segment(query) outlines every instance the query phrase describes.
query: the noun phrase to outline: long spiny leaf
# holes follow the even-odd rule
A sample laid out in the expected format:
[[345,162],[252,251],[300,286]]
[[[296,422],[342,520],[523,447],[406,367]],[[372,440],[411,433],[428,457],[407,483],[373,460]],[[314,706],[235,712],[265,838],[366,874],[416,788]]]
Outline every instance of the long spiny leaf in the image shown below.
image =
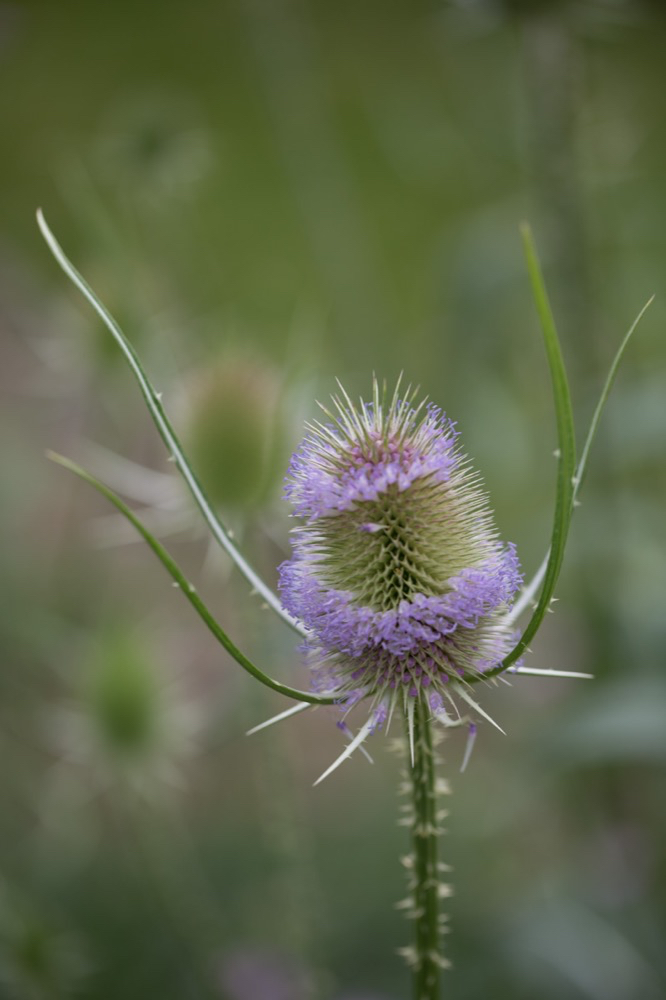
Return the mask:
[[193,586],[164,547],[117,495],[87,471],[70,460],[50,451],[48,457],[81,478],[92,486],[116,507],[119,512],[133,525],[155,554],[189,602],[217,640],[242,668],[266,686],[299,702],[313,704],[333,704],[336,698],[319,695],[293,688],[278,681],[267,675],[241,652],[214,617]]

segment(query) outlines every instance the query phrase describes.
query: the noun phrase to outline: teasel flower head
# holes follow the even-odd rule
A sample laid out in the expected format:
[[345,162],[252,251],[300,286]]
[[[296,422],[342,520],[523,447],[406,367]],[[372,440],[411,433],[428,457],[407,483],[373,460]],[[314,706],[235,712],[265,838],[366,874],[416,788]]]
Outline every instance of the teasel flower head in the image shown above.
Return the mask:
[[416,699],[424,699],[435,716],[448,725],[461,719],[457,696],[478,708],[469,695],[470,686],[496,667],[513,647],[516,634],[505,619],[521,578],[515,547],[500,540],[481,484],[459,447],[456,427],[433,402],[417,401],[412,390],[388,396],[375,381],[372,401],[355,406],[343,390],[325,421],[313,423],[290,465],[286,494],[302,523],[293,530],[293,556],[280,567],[280,587],[284,605],[308,630],[305,646],[316,690],[335,694],[346,709],[363,699],[370,699],[369,729],[380,727],[397,705],[409,715]]

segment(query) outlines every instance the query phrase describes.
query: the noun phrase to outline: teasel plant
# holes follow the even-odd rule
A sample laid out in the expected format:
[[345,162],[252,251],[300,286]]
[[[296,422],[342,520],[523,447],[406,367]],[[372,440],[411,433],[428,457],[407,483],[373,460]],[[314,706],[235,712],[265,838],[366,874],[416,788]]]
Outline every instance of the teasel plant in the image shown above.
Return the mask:
[[[449,729],[465,726],[468,736],[461,769],[467,765],[480,721],[501,729],[480,703],[479,689],[525,675],[547,678],[591,678],[589,674],[527,666],[522,660],[553,601],[573,512],[577,505],[599,421],[627,345],[652,299],[647,302],[625,336],[613,360],[578,458],[570,392],[558,336],[530,227],[521,226],[526,263],[550,370],[557,432],[557,471],[553,520],[548,551],[533,577],[524,585],[514,545],[500,541],[486,494],[460,447],[455,424],[409,386],[390,388],[373,378],[371,398],[354,403],[342,386],[307,432],[289,467],[285,492],[299,523],[292,533],[292,556],[280,567],[279,596],[264,583],[240,551],[202,487],[136,351],[100,300],[67,258],[39,210],[36,217],[43,236],[56,261],[108,328],[136,379],[155,426],[214,539],[233,561],[253,592],[298,638],[311,672],[311,690],[301,690],[269,675],[239,649],[164,546],[119,496],[87,470],[51,451],[49,457],[96,488],[142,537],[215,638],[246,673],[292,702],[283,712],[249,730],[255,732],[317,706],[334,706],[348,744],[314,784],[322,782],[357,750],[367,755],[366,742],[375,731],[401,727],[404,762],[399,788],[409,797],[400,819],[411,833],[411,851],[404,858],[409,892],[401,904],[414,927],[412,944],[401,950],[412,970],[413,1000],[439,1000],[441,972],[450,965],[441,947],[446,924],[441,902],[450,892],[439,850],[447,782],[438,772],[437,744]],[[355,734],[347,720],[356,705],[366,713]],[[526,611],[532,612],[522,630],[516,624]]]

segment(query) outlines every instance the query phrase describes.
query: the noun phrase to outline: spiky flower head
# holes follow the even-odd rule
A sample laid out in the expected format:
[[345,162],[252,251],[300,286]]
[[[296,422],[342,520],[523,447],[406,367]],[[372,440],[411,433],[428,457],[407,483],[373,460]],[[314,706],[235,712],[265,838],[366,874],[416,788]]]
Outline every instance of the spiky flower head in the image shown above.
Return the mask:
[[454,690],[466,695],[468,686],[496,666],[512,648],[513,630],[505,623],[508,609],[521,580],[515,547],[500,542],[484,492],[457,444],[458,431],[437,406],[424,400],[416,403],[413,391],[388,397],[375,382],[372,401],[353,405],[346,393],[334,398],[335,414],[325,410],[327,421],[312,423],[302,444],[291,460],[286,493],[302,523],[293,532],[293,557],[280,568],[280,587],[285,607],[309,629],[306,644],[316,689],[336,694],[347,707],[365,697],[372,700],[372,724],[378,727],[397,704],[410,711],[410,700],[424,696],[435,713],[446,719],[445,703],[455,706]]

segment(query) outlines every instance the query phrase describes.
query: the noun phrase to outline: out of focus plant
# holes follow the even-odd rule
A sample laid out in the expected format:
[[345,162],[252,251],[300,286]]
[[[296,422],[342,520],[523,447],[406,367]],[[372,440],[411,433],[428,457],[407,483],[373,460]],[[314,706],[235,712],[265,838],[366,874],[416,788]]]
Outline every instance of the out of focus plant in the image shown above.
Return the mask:
[[197,123],[196,109],[182,94],[148,93],[128,104],[119,105],[103,125],[96,151],[99,171],[126,202],[130,196],[154,208],[163,207],[175,200],[188,198],[206,175],[211,166],[212,156],[210,137],[202,122]]
[[[470,727],[464,768],[474,741],[478,719],[493,722],[478,701],[476,686],[505,679],[504,675],[589,676],[565,671],[545,671],[523,665],[521,659],[551,606],[571,522],[599,419],[625,348],[642,312],[621,344],[606,381],[578,460],[571,402],[559,341],[530,231],[523,227],[525,255],[551,373],[558,439],[555,508],[549,549],[539,569],[512,605],[520,577],[515,551],[498,541],[487,501],[456,443],[456,430],[436,406],[419,400],[410,389],[389,392],[375,381],[371,400],[354,404],[343,390],[321,422],[314,422],[290,467],[288,494],[302,523],[295,533],[294,556],[281,570],[285,607],[243,557],[207,496],[136,353],[108,311],[65,256],[40,213],[39,224],[54,256],[112,333],[138,381],[153,420],[212,533],[265,603],[302,638],[314,678],[312,691],[298,690],[273,678],[246,657],[219,624],[168,552],[124,502],[94,476],[60,456],[51,456],[95,487],[138,530],[212,633],[239,664],[263,684],[293,699],[296,703],[254,731],[316,705],[337,705],[341,714],[338,724],[350,741],[319,782],[366,742],[372,731],[389,726],[393,716],[401,718],[405,735],[404,792],[410,797],[402,818],[412,835],[412,852],[404,859],[410,892],[403,906],[415,929],[413,943],[402,951],[412,969],[414,1000],[437,1000],[440,994],[440,969],[449,965],[440,945],[444,927],[439,903],[450,891],[440,878],[447,869],[437,858],[442,815],[438,798],[449,790],[437,773],[436,745],[442,732],[460,724]],[[142,686],[126,688],[121,676],[121,686],[104,687],[106,732],[131,743],[150,721],[143,709]],[[346,717],[358,702],[368,704],[368,716],[354,736]],[[224,419],[238,422],[238,413],[223,401]],[[521,613],[533,610],[523,630],[514,631]]]
[[266,500],[274,490],[280,475],[278,460],[283,450],[285,434],[280,409],[279,382],[275,371],[265,362],[237,351],[227,353],[188,378],[186,394],[184,442],[194,468],[204,484],[213,503],[220,509],[233,514],[245,514]]
[[125,631],[117,630],[95,645],[67,702],[57,710],[51,724],[61,768],[80,768],[86,781],[101,790],[108,789],[153,797],[179,781],[179,765],[192,753],[200,723],[197,709],[184,700],[176,682],[168,682],[157,672],[150,653],[137,638]]
[[0,994],[8,1000],[49,1000],[54,997],[78,996],[90,971],[84,950],[78,939],[52,919],[33,901],[19,895],[5,883],[0,883]]

